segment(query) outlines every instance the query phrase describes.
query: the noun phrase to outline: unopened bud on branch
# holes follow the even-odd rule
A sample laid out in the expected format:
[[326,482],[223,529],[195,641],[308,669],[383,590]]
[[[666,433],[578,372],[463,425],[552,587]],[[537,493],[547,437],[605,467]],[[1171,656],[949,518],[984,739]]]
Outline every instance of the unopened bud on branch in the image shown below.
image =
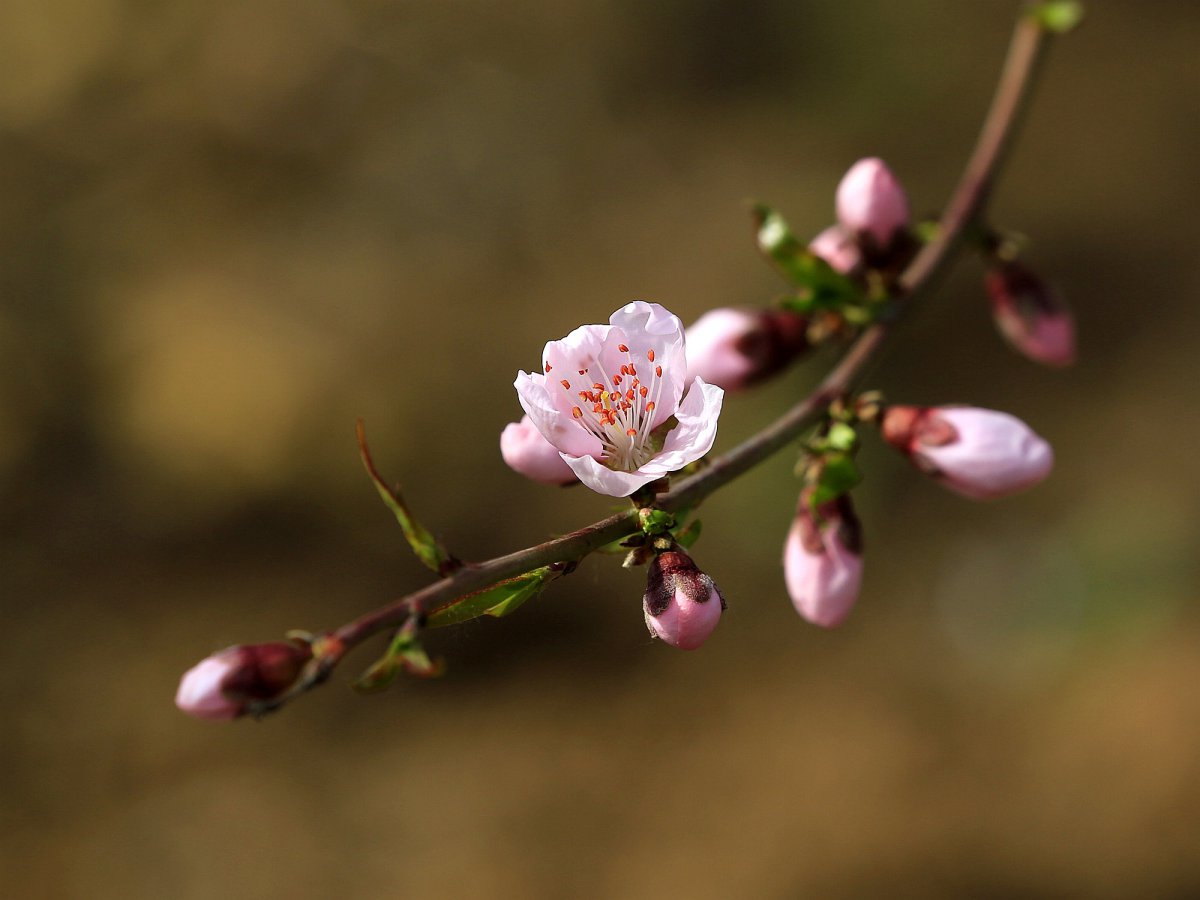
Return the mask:
[[1023,490],[1045,479],[1053,467],[1053,452],[1049,444],[1020,420],[1004,412],[963,406],[932,407],[892,406],[885,411],[882,422],[883,438],[907,455],[914,464],[950,489],[973,499],[993,499]]
[[985,282],[995,322],[1004,337],[1016,350],[1034,361],[1057,367],[1071,365],[1075,359],[1075,334],[1073,318],[1061,299],[1043,280],[1021,265],[1014,263],[1003,263],[995,266],[987,273]]
[[785,543],[783,561],[786,586],[794,607],[805,619],[821,627],[832,628],[844,621],[855,603],[860,590],[863,568],[861,527],[847,494],[813,512],[805,491],[801,497],[795,518]]
[[836,210],[839,223],[846,231],[859,237],[868,236],[878,251],[882,252],[892,245],[897,236],[907,228],[909,221],[909,206],[906,194],[886,164],[878,158],[865,158],[854,164],[840,182],[836,192]]
[[855,237],[839,225],[833,225],[818,234],[809,244],[808,249],[826,262],[834,269],[843,274],[847,274],[862,266],[862,254]]
[[510,468],[532,480],[545,484],[564,485],[576,483],[579,479],[563,459],[561,454],[538,430],[526,414],[519,422],[509,423],[501,433],[500,446],[502,457]]
[[668,551],[657,556],[649,565],[643,607],[646,624],[652,636],[680,649],[691,650],[700,646],[715,629],[725,605],[722,597],[711,579],[698,568],[687,554],[679,551]]
[[208,657],[186,672],[181,680],[175,699],[178,708],[189,715],[206,719],[232,719],[251,711],[254,706],[277,698],[292,687],[312,653],[308,645],[297,641],[233,646]]
[[706,312],[686,330],[687,381],[692,382],[697,376],[728,391],[740,390],[776,373],[809,347],[806,335],[807,319],[799,314],[783,310],[751,310],[732,308],[720,308]]

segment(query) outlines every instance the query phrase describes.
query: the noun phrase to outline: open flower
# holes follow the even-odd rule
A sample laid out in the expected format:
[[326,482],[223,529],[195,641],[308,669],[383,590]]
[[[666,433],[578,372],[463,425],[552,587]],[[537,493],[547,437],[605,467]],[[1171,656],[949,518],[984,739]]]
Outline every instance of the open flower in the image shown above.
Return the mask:
[[704,456],[713,446],[724,391],[697,377],[688,388],[684,330],[679,319],[659,305],[635,300],[611,315],[609,325],[583,325],[562,339],[545,344],[542,373],[519,372],[514,384],[521,404],[533,424],[584,484],[601,494],[621,497]]

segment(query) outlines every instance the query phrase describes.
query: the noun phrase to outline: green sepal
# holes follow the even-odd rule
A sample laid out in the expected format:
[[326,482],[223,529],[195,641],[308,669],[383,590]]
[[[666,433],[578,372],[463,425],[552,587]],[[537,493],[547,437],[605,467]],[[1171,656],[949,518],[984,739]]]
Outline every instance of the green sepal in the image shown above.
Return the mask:
[[849,307],[862,306],[863,297],[859,287],[849,278],[836,270],[797,239],[781,215],[774,209],[761,203],[752,207],[757,226],[757,243],[760,250],[788,281],[797,286],[797,293],[783,299],[783,305],[795,313],[808,314],[823,309],[841,311]]
[[833,500],[855,487],[862,479],[861,473],[852,456],[844,452],[831,452],[825,456],[817,474],[813,491],[810,497],[810,504],[814,510],[821,505]]
[[428,655],[417,636],[415,628],[407,624],[397,631],[383,656],[364,672],[352,685],[355,690],[364,693],[376,692],[387,688],[402,671],[415,676],[428,678],[441,676],[446,668],[441,660],[434,661]]
[[858,438],[856,430],[850,425],[843,422],[835,422],[830,427],[825,439],[827,446],[834,450],[845,452],[851,451],[857,446]]
[[430,613],[426,622],[427,627],[439,627],[457,624],[486,615],[497,618],[510,614],[525,602],[538,594],[555,574],[551,567],[546,566],[500,582],[483,590],[465,595]]
[[640,523],[644,534],[652,536],[664,533],[674,527],[676,523],[675,516],[668,512],[653,508],[643,508],[638,511]]
[[1047,0],[1033,7],[1031,13],[1042,28],[1049,32],[1057,34],[1065,34],[1077,27],[1084,15],[1084,7],[1082,3],[1075,0]]
[[451,555],[437,540],[412,514],[398,489],[389,487],[383,480],[372,460],[366,440],[364,422],[360,419],[356,424],[356,431],[362,462],[380,497],[396,518],[412,551],[425,566],[441,576],[447,575],[461,567],[461,562]]

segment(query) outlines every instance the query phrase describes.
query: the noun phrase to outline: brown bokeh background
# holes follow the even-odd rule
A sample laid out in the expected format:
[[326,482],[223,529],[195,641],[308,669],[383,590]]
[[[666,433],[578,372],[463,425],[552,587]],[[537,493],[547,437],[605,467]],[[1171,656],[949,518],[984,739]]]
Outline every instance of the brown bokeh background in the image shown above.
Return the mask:
[[[971,402],[1016,412],[1055,444],[1059,468],[1043,487],[1000,503],[975,505],[939,490],[869,439],[858,498],[870,541],[865,593],[849,623],[829,634],[799,621],[783,592],[778,561],[796,487],[786,453],[710,500],[696,557],[726,591],[731,608],[712,641],[692,655],[649,642],[640,619],[640,576],[597,558],[516,615],[436,635],[449,675],[360,699],[344,687],[363,652],[331,684],[266,722],[215,726],[178,715],[171,701],[179,674],[208,652],[237,641],[273,640],[289,628],[326,629],[425,582],[355,458],[353,419],[365,416],[380,466],[403,481],[412,504],[460,555],[483,559],[584,524],[612,508],[602,497],[527,484],[501,464],[495,436],[519,411],[511,378],[538,361],[541,344],[636,297],[660,301],[689,321],[713,305],[768,302],[781,285],[754,253],[744,200],[769,200],[806,234],[830,221],[835,182],[858,156],[886,156],[923,214],[938,210],[971,145],[1003,54],[1014,2],[560,1],[413,0],[9,0],[0,6],[0,543],[5,725],[0,743],[0,875],[7,897],[94,898],[1025,896],[1192,896],[1200,890],[1200,634],[1197,610],[1200,479],[1196,476],[1197,186],[1200,18],[1193,3],[1096,4],[1085,26],[1057,46],[994,207],[996,221],[1032,236],[1030,259],[1065,291],[1080,317],[1081,363],[1058,373],[1013,356],[992,332],[974,260],[965,260],[891,345],[869,382],[900,402]],[[717,446],[727,450],[801,394],[831,358],[823,355],[756,393],[728,401]]]

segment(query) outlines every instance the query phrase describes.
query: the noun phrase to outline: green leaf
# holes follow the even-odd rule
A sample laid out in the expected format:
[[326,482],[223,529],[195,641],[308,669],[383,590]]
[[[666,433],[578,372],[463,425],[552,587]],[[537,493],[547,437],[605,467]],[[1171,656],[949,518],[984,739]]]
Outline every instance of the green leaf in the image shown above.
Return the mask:
[[849,278],[831,267],[826,261],[810,251],[794,234],[781,215],[776,210],[759,203],[753,210],[757,225],[757,241],[759,249],[775,266],[785,278],[797,287],[797,295],[785,299],[785,305],[794,311],[806,314],[819,309],[840,310],[863,303],[863,297],[859,287]]
[[850,451],[857,445],[858,437],[856,430],[849,424],[842,422],[836,422],[830,428],[825,440],[830,448],[840,451]]
[[351,685],[362,694],[380,691],[388,687],[402,671],[420,677],[438,677],[444,672],[444,665],[439,661],[432,661],[418,639],[414,623],[405,623],[395,634],[386,652]]
[[862,479],[861,473],[853,458],[846,453],[829,453],[825,458],[820,470],[810,502],[814,509],[837,498],[857,485]]
[[1040,25],[1047,31],[1058,34],[1064,34],[1074,29],[1081,21],[1084,15],[1084,7],[1082,3],[1075,0],[1048,0],[1034,7],[1032,13]]
[[390,488],[384,481],[373,463],[366,440],[364,423],[361,419],[356,422],[356,433],[363,464],[379,495],[398,521],[406,539],[417,558],[427,567],[439,575],[444,576],[461,567],[461,562],[444,549],[434,536],[413,516],[398,489]]
[[438,627],[456,624],[486,615],[498,618],[510,614],[525,602],[538,594],[556,573],[548,565],[501,582],[488,588],[461,597],[429,614],[426,624],[430,627]]

